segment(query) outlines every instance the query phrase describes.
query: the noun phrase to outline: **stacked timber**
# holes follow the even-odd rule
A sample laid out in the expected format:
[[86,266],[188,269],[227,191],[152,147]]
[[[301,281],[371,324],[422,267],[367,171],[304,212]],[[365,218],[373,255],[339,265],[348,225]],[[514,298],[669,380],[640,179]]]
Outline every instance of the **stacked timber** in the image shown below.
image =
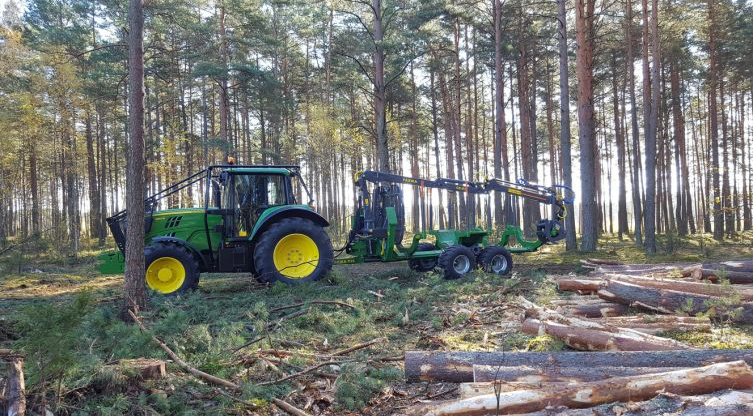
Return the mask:
[[690,346],[674,340],[653,335],[633,329],[614,326],[606,323],[584,318],[568,317],[549,309],[541,307],[521,297],[519,301],[526,311],[527,319],[523,322],[522,332],[532,335],[550,335],[560,339],[568,346],[576,350],[591,351],[607,351],[611,350],[634,351],[689,350]]
[[[547,411],[539,414],[563,414],[570,409],[584,409],[608,403],[650,400],[660,394],[668,394],[688,396],[711,393],[727,389],[753,389],[753,371],[744,359],[690,368],[672,369],[662,368],[653,370],[658,372],[642,373],[638,370],[627,374],[590,381],[523,381],[509,382],[498,379],[485,383],[478,382],[461,386],[461,399],[421,403],[410,409],[409,414],[443,416],[508,415]],[[741,401],[741,404],[752,404],[753,400]],[[594,377],[593,372],[583,371],[588,376]],[[410,354],[406,353],[406,371]],[[577,372],[570,372],[577,378]],[[575,353],[581,355],[588,353]]]

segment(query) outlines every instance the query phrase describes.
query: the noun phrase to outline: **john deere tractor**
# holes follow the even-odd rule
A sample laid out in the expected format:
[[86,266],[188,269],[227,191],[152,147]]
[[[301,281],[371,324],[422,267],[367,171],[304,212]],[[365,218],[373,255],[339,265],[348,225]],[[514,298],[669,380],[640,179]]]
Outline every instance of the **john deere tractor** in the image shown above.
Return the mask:
[[[153,195],[146,199],[145,244],[146,283],[149,288],[161,294],[178,294],[197,287],[201,272],[252,272],[260,282],[280,281],[291,284],[317,280],[329,272],[333,263],[333,251],[331,241],[325,230],[329,223],[309,206],[296,201],[292,180],[296,177],[302,188],[306,189],[298,166],[279,165],[268,166],[213,165]],[[126,211],[122,211],[106,219],[119,250],[102,255],[101,272],[110,274],[123,272],[126,228]],[[178,192],[197,185],[202,186],[204,207],[157,210],[160,201]]]

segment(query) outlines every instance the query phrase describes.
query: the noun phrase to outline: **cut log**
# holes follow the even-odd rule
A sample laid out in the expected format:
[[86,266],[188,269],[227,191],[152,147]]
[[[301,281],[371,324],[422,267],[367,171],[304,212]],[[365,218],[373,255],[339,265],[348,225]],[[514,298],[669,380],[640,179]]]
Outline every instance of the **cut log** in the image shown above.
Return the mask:
[[548,409],[536,412],[521,414],[517,416],[748,416],[753,414],[753,394],[748,391],[724,390],[712,394],[689,396],[682,396],[669,393],[663,393],[648,401],[638,402],[606,404],[584,409]]
[[534,319],[527,319],[522,326],[522,332],[532,335],[541,335],[548,334],[561,340],[568,346],[574,349],[584,351],[652,351],[685,350],[692,348],[682,343],[666,338],[659,337],[627,328],[613,328],[609,331],[571,326],[552,321],[541,321]]
[[625,305],[611,302],[594,302],[581,305],[577,305],[562,307],[561,310],[564,315],[570,315],[590,318],[613,317],[621,316],[628,312],[629,308]]
[[536,367],[526,366],[504,367],[485,365],[473,365],[474,382],[491,382],[495,380],[508,383],[513,382],[538,383],[571,382],[582,382],[602,380],[608,378],[664,372],[684,369],[684,367],[619,367],[611,366],[559,367],[548,366]]
[[571,351],[549,352],[495,352],[461,351],[448,352],[440,351],[405,351],[405,373],[407,381],[412,382],[426,381],[473,382],[473,365],[551,367],[606,367],[611,366],[634,367],[693,367],[715,363],[740,360],[753,364],[753,350],[743,349],[739,350],[708,350],[629,352],[577,352]]
[[569,291],[583,293],[592,293],[598,291],[604,284],[603,280],[589,279],[581,279],[569,278],[567,279],[558,279],[557,282],[558,290],[563,291]]
[[24,416],[26,411],[25,383],[23,369],[23,365],[24,361],[23,357],[17,356],[12,356],[8,359],[9,365],[9,370],[8,377],[6,381],[5,392],[5,403],[8,416]]
[[527,319],[523,324],[523,332],[533,335],[539,335],[548,334],[556,337],[572,348],[585,351],[608,351],[612,350],[633,351],[689,350],[694,348],[680,342],[665,338],[655,336],[627,328],[621,328],[603,324],[597,321],[572,317],[566,317],[561,314],[534,304],[520,296],[519,301],[526,310],[526,314],[538,319]]
[[706,318],[690,317],[685,317],[670,315],[649,315],[641,314],[637,316],[628,316],[607,318],[598,320],[601,323],[608,325],[633,329],[633,330],[650,334],[655,334],[668,331],[695,332],[702,332],[707,333],[711,332],[711,324],[710,320]]
[[616,280],[636,285],[661,289],[672,290],[689,293],[713,296],[739,296],[742,301],[753,301],[753,287],[741,286],[732,286],[686,281],[679,281],[675,279],[661,279],[636,276],[609,275],[605,277],[609,280]]
[[698,280],[708,280],[713,282],[717,282],[721,280],[726,280],[733,284],[753,284],[753,271],[733,271],[699,268],[693,271],[690,276]]
[[114,364],[107,366],[116,369],[123,369],[137,373],[142,380],[158,379],[164,377],[166,374],[166,365],[165,361],[156,359],[140,358],[135,359],[123,359],[116,361]]
[[600,404],[620,401],[647,400],[662,392],[678,394],[702,394],[730,388],[753,388],[753,370],[743,361],[725,362],[704,367],[661,373],[613,378],[604,380],[533,390],[514,391],[498,394],[489,394],[461,400],[446,401],[415,406],[409,413],[413,415],[438,416],[470,416],[494,414],[505,415],[533,412],[552,407],[565,406],[569,408],[585,408]]
[[748,303],[726,304],[723,298],[677,291],[641,286],[617,280],[609,280],[607,287],[599,290],[598,294],[602,299],[648,310],[669,314],[679,312],[691,315],[707,312],[713,308],[714,318],[727,318],[733,322],[749,324],[753,323],[753,304]]
[[460,399],[464,399],[484,395],[490,394],[501,393],[523,390],[530,390],[565,386],[569,382],[481,382],[474,382],[472,383],[460,383],[458,387]]

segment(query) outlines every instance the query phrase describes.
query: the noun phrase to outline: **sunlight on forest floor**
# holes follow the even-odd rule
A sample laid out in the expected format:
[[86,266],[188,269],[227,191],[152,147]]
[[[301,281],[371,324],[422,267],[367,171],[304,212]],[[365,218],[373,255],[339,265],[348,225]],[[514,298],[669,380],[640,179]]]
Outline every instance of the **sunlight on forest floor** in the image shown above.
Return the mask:
[[[319,414],[348,414],[349,410],[365,409],[369,414],[384,415],[427,386],[421,384],[405,385],[400,362],[380,363],[367,362],[369,358],[401,355],[404,350],[559,350],[567,347],[550,337],[532,337],[519,332],[521,313],[510,301],[520,294],[544,306],[558,295],[549,276],[584,272],[578,260],[591,257],[608,258],[632,263],[653,262],[688,262],[718,259],[753,257],[752,235],[746,235],[721,244],[706,236],[671,240],[664,236],[659,239],[659,254],[648,258],[628,240],[620,242],[616,237],[602,238],[599,253],[565,253],[563,244],[543,247],[542,252],[515,256],[515,273],[508,279],[482,273],[457,281],[446,281],[436,273],[414,273],[404,263],[336,266],[330,276],[315,284],[302,286],[260,285],[248,274],[203,274],[199,290],[183,298],[155,298],[149,310],[141,312],[148,327],[194,367],[221,377],[232,378],[243,372],[244,398],[263,403],[297,389],[310,394],[316,390]],[[164,353],[134,326],[123,323],[118,317],[123,276],[98,276],[94,250],[76,260],[44,253],[5,257],[0,264],[0,348],[10,347],[22,349],[28,353],[28,383],[33,386],[48,368],[64,368],[61,384],[64,395],[56,414],[110,414],[158,412],[164,414],[244,414],[238,404],[212,393],[214,389],[169,366],[169,377],[132,384],[124,377],[102,371],[103,364],[122,358],[152,357],[164,359]],[[390,340],[378,348],[361,350],[351,356],[359,362],[342,365],[338,381],[317,387],[306,379],[261,388],[255,382],[275,379],[280,375],[254,352],[261,349],[280,349],[308,354],[324,354],[380,337]],[[666,334],[692,345],[715,348],[753,348],[753,329],[746,327],[716,327],[711,334]],[[311,303],[309,312],[290,319],[279,319],[303,307],[270,313],[272,308],[312,300],[335,300],[352,304],[355,309]],[[279,370],[287,374],[312,363],[304,354],[280,365]],[[55,348],[43,347],[48,334],[68,327],[56,340]],[[236,354],[232,350],[261,336],[262,340]]]

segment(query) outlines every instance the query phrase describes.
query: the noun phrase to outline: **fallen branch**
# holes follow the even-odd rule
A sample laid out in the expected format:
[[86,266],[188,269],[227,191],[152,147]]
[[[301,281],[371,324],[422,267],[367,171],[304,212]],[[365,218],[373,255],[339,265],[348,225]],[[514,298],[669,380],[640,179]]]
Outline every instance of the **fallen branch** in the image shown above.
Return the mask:
[[273,402],[277,407],[286,412],[294,416],[309,416],[309,414],[299,409],[285,401],[275,398],[274,397]]
[[275,384],[283,382],[291,379],[296,378],[314,371],[322,367],[329,365],[339,365],[343,363],[349,361],[326,361],[318,364],[307,368],[299,372],[283,377],[279,379],[265,382],[258,383],[259,386],[263,386]]
[[[211,375],[195,368],[189,365],[176,354],[162,341],[154,335],[151,335],[152,340],[162,348],[173,361],[185,370],[196,377],[202,379],[211,383],[220,385],[240,392],[240,386],[228,380]],[[146,328],[137,316],[129,308],[128,312],[134,321],[140,328],[143,332],[148,333]]]
[[340,301],[322,300],[312,300],[310,301],[297,303],[289,305],[274,308],[269,310],[269,312],[275,312],[283,310],[288,309],[314,304],[330,304],[353,309],[357,309],[355,306],[345,302]]
[[387,343],[387,338],[381,337],[383,338],[377,338],[367,342],[361,343],[351,347],[341,350],[334,352],[331,356],[341,356],[347,354],[351,352],[365,348],[380,342]]
[[678,394],[702,394],[730,388],[753,388],[753,371],[744,361],[736,361],[697,368],[661,373],[614,378],[593,382],[566,385],[534,390],[526,390],[495,394],[489,394],[462,400],[416,405],[409,414],[427,416],[468,416],[492,414],[517,414],[537,411],[552,407],[565,406],[571,408],[583,408],[605,403],[639,400],[646,400],[656,396],[660,391]]

